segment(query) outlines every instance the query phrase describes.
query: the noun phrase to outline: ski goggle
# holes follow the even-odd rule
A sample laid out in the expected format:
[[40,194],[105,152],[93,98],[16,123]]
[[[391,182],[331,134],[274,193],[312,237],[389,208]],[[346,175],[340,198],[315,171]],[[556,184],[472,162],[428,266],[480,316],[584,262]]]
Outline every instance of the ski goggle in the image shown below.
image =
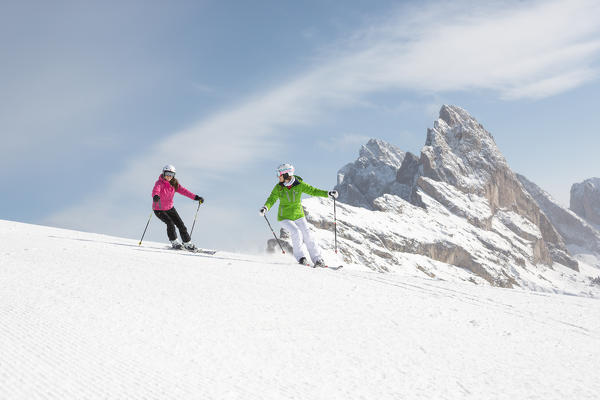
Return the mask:
[[173,176],[175,176],[175,172],[168,171],[164,171],[164,175],[167,176],[175,177]]
[[277,175],[278,177],[283,175],[287,173],[287,174],[292,175],[293,175],[293,169],[291,168],[287,168],[283,169],[278,169],[277,171]]

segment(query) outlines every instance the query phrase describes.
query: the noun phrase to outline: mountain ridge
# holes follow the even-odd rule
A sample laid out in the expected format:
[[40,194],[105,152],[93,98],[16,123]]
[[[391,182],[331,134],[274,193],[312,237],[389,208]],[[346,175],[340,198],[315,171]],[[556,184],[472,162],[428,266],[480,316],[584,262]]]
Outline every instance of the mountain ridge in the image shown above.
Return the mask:
[[[363,263],[376,270],[387,271],[394,270],[406,253],[424,256],[434,261],[456,266],[468,271],[488,284],[507,287],[521,286],[544,290],[552,290],[562,284],[546,276],[553,275],[550,271],[564,267],[577,273],[580,269],[580,262],[570,254],[564,239],[533,196],[510,168],[491,134],[465,110],[457,106],[443,105],[433,127],[428,129],[424,147],[419,158],[407,151],[403,156],[401,165],[384,158],[371,159],[361,150],[358,160],[343,167],[338,175],[339,207],[350,216],[339,224],[340,251],[349,260]],[[323,202],[310,199],[306,206],[307,218],[317,231],[332,229]],[[373,222],[355,207],[366,209],[371,213],[386,212],[386,218]],[[377,148],[393,148],[397,155],[401,152],[400,148],[378,140]],[[415,229],[429,234],[414,236]],[[576,278],[583,283],[589,280],[588,276]],[[381,170],[385,179],[374,179]],[[364,193],[370,193],[371,197],[364,201]],[[342,203],[348,204],[349,208],[342,208]],[[351,223],[353,213],[357,222]]]

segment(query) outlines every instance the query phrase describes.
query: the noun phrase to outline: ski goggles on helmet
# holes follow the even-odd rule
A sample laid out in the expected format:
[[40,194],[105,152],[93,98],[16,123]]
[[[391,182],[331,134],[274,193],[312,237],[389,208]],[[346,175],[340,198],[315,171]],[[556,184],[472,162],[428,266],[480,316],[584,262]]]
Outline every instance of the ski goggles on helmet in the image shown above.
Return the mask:
[[294,174],[294,170],[293,166],[289,165],[284,165],[277,168],[277,177],[287,174],[290,176],[292,176]]
[[173,177],[175,176],[175,172],[169,171],[164,171],[164,176],[169,176]]

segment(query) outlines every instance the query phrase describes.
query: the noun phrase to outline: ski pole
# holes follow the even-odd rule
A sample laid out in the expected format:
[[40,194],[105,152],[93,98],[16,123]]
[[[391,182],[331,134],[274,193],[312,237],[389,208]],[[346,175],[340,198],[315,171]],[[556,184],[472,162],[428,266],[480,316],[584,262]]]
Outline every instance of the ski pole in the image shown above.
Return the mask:
[[336,208],[336,200],[334,197],[334,229],[335,247],[335,251],[336,255],[338,253],[337,246],[337,227]]
[[138,245],[141,246],[143,239],[145,235],[147,229],[149,225],[149,223],[151,219],[153,212],[151,212],[147,223],[142,236]]
[[270,223],[265,214],[264,217],[275,238],[281,249],[283,254],[285,254],[285,252],[280,242],[272,228]]
[[198,207],[195,215],[192,227],[190,233],[190,240],[191,238],[195,224],[197,215],[199,210],[200,206],[202,203],[199,201]]

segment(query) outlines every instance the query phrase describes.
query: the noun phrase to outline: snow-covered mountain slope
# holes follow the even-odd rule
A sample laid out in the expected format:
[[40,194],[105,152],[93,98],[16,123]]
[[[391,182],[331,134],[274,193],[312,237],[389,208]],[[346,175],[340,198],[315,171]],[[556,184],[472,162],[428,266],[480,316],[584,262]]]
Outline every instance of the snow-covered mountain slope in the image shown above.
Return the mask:
[[[388,272],[414,273],[435,278],[511,288],[518,287],[539,291],[598,297],[600,288],[591,285],[591,281],[600,274],[600,269],[580,259],[579,272],[558,263],[550,265],[535,264],[531,255],[533,244],[542,237],[538,228],[529,221],[510,211],[499,212],[491,218],[491,228],[487,230],[475,227],[467,219],[451,213],[441,204],[424,193],[420,193],[427,209],[417,207],[397,196],[387,194],[375,200],[379,210],[373,211],[340,203],[337,206],[337,232],[339,253],[349,262],[363,264],[377,271]],[[330,249],[334,248],[334,221],[332,201],[314,198],[304,200],[306,216],[321,244]],[[472,195],[462,198],[453,192],[454,205],[460,201],[468,201],[472,210],[476,205],[484,213],[488,205],[485,201]],[[532,239],[523,239],[528,234]]]
[[[365,264],[376,270],[387,271],[403,267],[407,253],[427,257],[418,267],[429,271],[436,265],[437,273],[463,277],[455,268],[442,268],[438,262],[457,267],[470,272],[467,279],[505,287],[521,286],[542,290],[562,291],[565,286],[578,282],[571,290],[585,293],[589,275],[568,273],[567,283],[561,281],[563,267],[579,271],[579,263],[570,254],[561,236],[511,170],[490,133],[461,107],[444,105],[433,128],[429,130],[420,158],[410,153],[402,154],[402,164],[398,167],[399,157],[383,157],[379,154],[400,154],[400,150],[386,142],[372,140],[362,148],[358,160],[339,171],[343,178],[337,188],[340,192],[339,202],[358,207],[342,207],[344,220],[341,227],[342,253],[347,260]],[[304,203],[311,223],[318,229],[331,230],[326,214],[316,202]],[[372,193],[366,207],[355,193]],[[369,145],[389,151],[364,152]]]
[[286,256],[219,253],[211,257],[165,249],[165,244],[145,243],[139,248],[136,240],[0,221],[0,398],[5,399],[348,399],[464,399],[566,398],[595,399],[600,390],[597,372],[600,368],[600,300],[587,298],[490,287],[431,278],[408,268],[384,275],[355,264],[338,271],[299,266]]
[[577,254],[583,252],[590,252],[600,257],[600,232],[572,211],[561,206],[546,192],[522,175],[516,175],[527,191],[532,196],[564,240],[573,254]]

